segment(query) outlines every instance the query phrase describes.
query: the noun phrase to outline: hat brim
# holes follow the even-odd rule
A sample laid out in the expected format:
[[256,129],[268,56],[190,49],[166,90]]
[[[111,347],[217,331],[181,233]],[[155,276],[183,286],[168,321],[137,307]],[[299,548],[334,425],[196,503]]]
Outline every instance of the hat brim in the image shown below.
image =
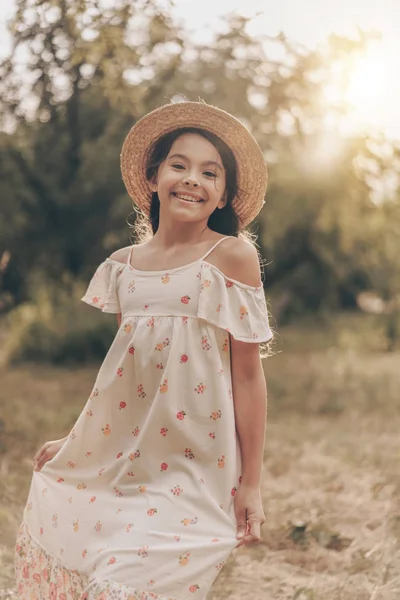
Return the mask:
[[232,203],[235,211],[239,218],[241,227],[244,227],[254,220],[264,204],[268,178],[265,160],[261,150],[254,137],[240,121],[225,111],[202,102],[185,101],[165,105],[152,111],[136,122],[125,139],[121,153],[121,167],[122,177],[128,193],[134,202],[144,214],[149,215],[152,193],[146,177],[146,169],[149,156],[154,144],[163,136],[179,128],[190,127],[204,129],[218,136],[233,152],[237,165],[237,176],[238,192]]

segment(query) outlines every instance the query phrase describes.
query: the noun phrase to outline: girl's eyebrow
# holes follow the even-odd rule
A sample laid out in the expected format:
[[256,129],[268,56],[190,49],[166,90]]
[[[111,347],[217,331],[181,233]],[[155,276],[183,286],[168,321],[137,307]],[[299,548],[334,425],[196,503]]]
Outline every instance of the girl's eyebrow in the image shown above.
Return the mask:
[[[180,158],[184,160],[189,160],[188,157],[182,154],[180,154],[176,153],[168,157],[169,160],[175,158]],[[222,171],[223,170],[221,166],[218,162],[214,161],[205,161],[205,162],[201,164],[206,165],[213,165]]]

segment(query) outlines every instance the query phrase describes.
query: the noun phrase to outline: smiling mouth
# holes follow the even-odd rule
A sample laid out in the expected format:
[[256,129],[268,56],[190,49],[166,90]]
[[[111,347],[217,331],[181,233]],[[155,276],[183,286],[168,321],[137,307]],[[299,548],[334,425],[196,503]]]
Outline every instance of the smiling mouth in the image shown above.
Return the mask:
[[196,198],[192,196],[184,194],[173,193],[174,196],[180,200],[192,203],[200,203],[205,201],[202,199]]

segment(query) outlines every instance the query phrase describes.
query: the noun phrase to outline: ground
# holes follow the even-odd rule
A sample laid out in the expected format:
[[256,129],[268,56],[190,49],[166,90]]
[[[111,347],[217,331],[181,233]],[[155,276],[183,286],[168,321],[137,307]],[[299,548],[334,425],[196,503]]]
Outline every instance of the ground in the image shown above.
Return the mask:
[[[400,452],[400,413],[398,409],[400,382],[399,355],[334,349],[313,349],[311,343],[308,352],[300,351],[294,343],[292,352],[280,352],[264,361],[269,393],[269,411],[266,439],[263,486],[263,495],[266,518],[261,543],[253,547],[237,550],[222,571],[208,600],[237,600],[247,597],[252,600],[396,600],[400,597],[400,472],[398,464]],[[13,561],[14,540],[28,490],[33,453],[44,441],[65,435],[70,429],[90,393],[99,365],[82,368],[56,368],[25,365],[1,372],[0,403],[0,529],[0,599],[14,598]]]

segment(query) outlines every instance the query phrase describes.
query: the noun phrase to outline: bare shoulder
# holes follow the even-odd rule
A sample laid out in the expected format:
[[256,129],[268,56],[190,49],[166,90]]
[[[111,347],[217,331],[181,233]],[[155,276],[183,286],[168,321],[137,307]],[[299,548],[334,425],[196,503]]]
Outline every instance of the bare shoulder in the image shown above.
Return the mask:
[[125,264],[127,262],[131,246],[127,246],[127,247],[122,248],[112,253],[109,258],[115,261],[120,262]]
[[256,287],[261,285],[261,277],[259,257],[256,249],[251,243],[239,238],[232,237],[221,243],[215,256],[215,260],[211,261],[214,265],[222,271],[227,278],[234,279],[244,284]]

